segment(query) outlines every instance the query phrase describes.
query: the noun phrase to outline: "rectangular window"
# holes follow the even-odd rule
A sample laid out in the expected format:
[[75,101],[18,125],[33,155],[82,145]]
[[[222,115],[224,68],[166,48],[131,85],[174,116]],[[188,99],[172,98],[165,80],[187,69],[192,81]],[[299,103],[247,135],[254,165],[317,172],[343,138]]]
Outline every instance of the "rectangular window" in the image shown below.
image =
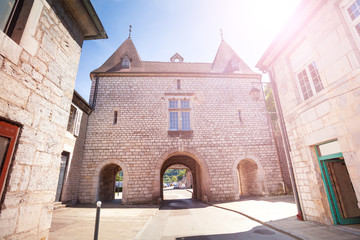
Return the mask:
[[68,123],[67,130],[68,131],[76,136],[80,135],[79,134],[80,129],[81,125],[82,111],[81,111],[73,105],[71,105],[71,109],[70,110]]
[[[313,62],[307,66],[309,67],[304,69],[299,73],[297,75],[300,87],[304,100],[306,100],[311,97],[315,94],[319,92],[323,89],[323,87],[319,73],[315,62]],[[311,78],[308,77],[310,76]]]
[[356,0],[351,1],[342,1],[342,3],[340,3],[340,5],[343,11],[343,13],[350,28],[350,30],[358,45],[360,48],[359,36],[360,38],[360,0]]
[[185,131],[191,130],[190,129],[190,112],[181,112],[181,119],[182,125],[181,129]]
[[9,28],[8,23],[11,22],[11,16],[14,11],[17,1],[13,0],[7,0],[5,1],[0,1],[0,29],[4,32],[6,33],[8,28]]
[[[171,99],[173,100],[169,100],[169,131],[189,131],[191,130],[190,111],[190,100],[184,99],[181,100],[177,99]],[[179,107],[180,104],[180,109]]]
[[360,0],[356,0],[347,10],[349,15],[351,19],[351,20],[355,20],[360,14]]
[[242,122],[241,110],[238,110],[238,113],[239,121]]
[[113,124],[117,124],[118,112],[116,111],[114,111],[114,117]]
[[181,83],[179,79],[177,81],[177,89],[181,89]]
[[68,131],[72,133],[73,133],[75,124],[76,114],[77,110],[75,106],[71,105],[71,106],[68,122],[67,131]]
[[20,43],[21,38],[26,25],[27,21],[29,15],[33,4],[33,0],[2,0],[0,3],[0,30],[10,37],[11,39],[17,43]]
[[8,174],[11,161],[18,135],[19,131],[19,127],[15,125],[0,120],[0,198],[1,198],[4,188],[7,175]]
[[178,125],[178,112],[170,112],[170,131],[177,131],[179,130]]

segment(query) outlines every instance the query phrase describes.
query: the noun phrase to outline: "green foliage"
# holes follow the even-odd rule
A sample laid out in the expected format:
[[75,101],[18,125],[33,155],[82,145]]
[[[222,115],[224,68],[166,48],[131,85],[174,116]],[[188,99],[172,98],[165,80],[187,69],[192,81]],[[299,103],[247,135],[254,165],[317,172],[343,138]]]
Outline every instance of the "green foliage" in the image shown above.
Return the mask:
[[169,183],[174,182],[181,181],[186,174],[187,169],[167,169],[164,174],[163,181],[165,183]]
[[163,182],[166,183],[171,183],[171,180],[169,176],[164,176]]
[[274,98],[272,90],[271,85],[269,82],[265,87],[265,100],[267,111],[270,112],[270,116],[272,121],[275,122],[277,121],[278,117],[277,117],[275,104]]
[[123,181],[123,171],[120,171],[116,176],[116,181]]

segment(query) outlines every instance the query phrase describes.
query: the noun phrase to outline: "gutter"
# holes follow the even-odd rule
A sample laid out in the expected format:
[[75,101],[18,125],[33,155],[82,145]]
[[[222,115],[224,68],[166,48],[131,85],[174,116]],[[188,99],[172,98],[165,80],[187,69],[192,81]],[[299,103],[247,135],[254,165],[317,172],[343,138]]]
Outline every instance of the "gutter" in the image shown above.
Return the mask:
[[269,75],[271,85],[275,102],[275,104],[279,119],[281,133],[285,150],[287,162],[288,164],[291,183],[293,190],[296,204],[298,212],[297,217],[300,220],[304,220],[300,203],[299,195],[297,187],[292,163],[291,159],[290,152],[291,151],[285,123],[282,109],[279,97],[278,89],[275,80],[273,71],[269,69],[265,68],[261,68],[260,70],[264,73],[268,73]]

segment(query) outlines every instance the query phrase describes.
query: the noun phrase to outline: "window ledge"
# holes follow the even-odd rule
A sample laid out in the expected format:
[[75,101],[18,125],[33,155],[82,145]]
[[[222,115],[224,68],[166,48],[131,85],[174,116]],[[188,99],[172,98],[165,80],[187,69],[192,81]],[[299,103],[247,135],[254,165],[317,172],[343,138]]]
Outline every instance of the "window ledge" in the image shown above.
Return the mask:
[[17,64],[20,58],[21,50],[22,52],[22,47],[20,46],[9,37],[3,32],[0,29],[0,54],[4,56],[9,59],[12,63]]
[[193,130],[183,131],[179,130],[181,131],[168,131],[168,136],[171,137],[189,138],[192,138],[193,136]]

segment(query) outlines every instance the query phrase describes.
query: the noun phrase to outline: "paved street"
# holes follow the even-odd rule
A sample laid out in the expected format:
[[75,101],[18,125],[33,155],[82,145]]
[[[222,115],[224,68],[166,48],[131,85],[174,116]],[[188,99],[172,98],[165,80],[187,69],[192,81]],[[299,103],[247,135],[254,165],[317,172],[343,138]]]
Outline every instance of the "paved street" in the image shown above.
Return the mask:
[[[103,239],[170,240],[210,240],[217,239],[221,240],[250,239],[293,239],[293,235],[296,239],[351,240],[360,239],[360,231],[347,226],[328,226],[309,221],[300,221],[296,219],[296,207],[292,196],[256,197],[243,198],[239,201],[209,205],[191,199],[191,192],[183,189],[164,189],[164,196],[165,200],[159,210],[157,205],[136,206],[126,206],[120,205],[120,199],[104,204],[101,213],[99,235],[99,239]],[[56,210],[54,214],[49,239],[53,240],[68,239],[93,239],[96,208],[94,206],[84,205],[75,207]],[[253,221],[243,215],[248,215],[258,221]],[[268,227],[260,223],[265,223]]]
[[149,222],[144,230],[139,234],[138,239],[143,240],[156,240],[160,239],[167,240],[173,239],[180,240],[196,240],[209,239],[213,240],[217,239],[221,240],[242,239],[293,239],[293,238],[275,231],[236,213],[228,211],[204,204],[199,201],[190,199],[192,195],[187,190],[179,189],[164,191],[164,198],[172,200],[165,200],[159,211],[155,215],[151,222]]

